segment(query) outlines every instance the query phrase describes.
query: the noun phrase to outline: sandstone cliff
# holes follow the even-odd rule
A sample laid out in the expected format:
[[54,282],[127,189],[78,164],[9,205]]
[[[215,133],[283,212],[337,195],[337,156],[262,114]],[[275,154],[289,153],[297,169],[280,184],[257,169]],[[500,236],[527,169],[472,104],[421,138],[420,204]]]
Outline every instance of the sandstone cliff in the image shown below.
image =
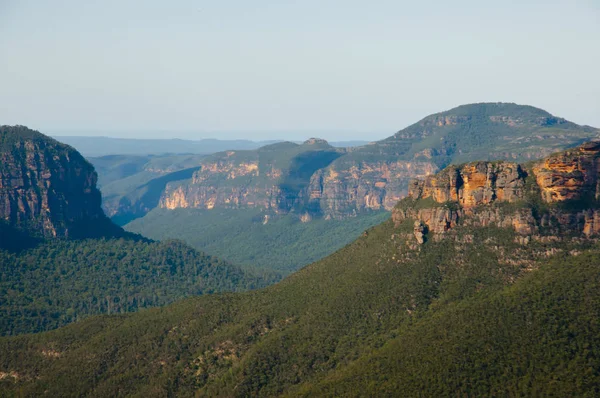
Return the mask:
[[392,217],[396,225],[414,221],[414,234],[418,241],[422,241],[422,233],[444,234],[461,225],[511,227],[522,236],[541,235],[563,235],[572,233],[590,236],[600,233],[600,142],[591,142],[574,149],[555,154],[537,162],[522,164],[507,162],[479,162],[449,167],[434,176],[412,181],[409,188],[409,197],[400,202],[393,210]]
[[355,164],[336,164],[330,167],[317,171],[311,178],[306,196],[311,208],[317,208],[327,218],[339,219],[348,216],[353,216],[365,210],[391,210],[397,202],[405,196],[409,180],[413,178],[422,178],[434,173],[438,170],[437,166],[431,162],[413,161],[381,161],[369,162],[365,161]]
[[[0,222],[9,227],[40,237],[75,237],[93,235],[107,231],[113,234],[120,230],[107,220],[101,208],[101,195],[96,186],[97,176],[92,166],[75,150],[39,133],[20,126],[1,126],[0,131]],[[94,229],[102,223],[102,228]]]
[[287,142],[270,145],[254,151],[229,151],[213,155],[203,160],[200,169],[194,173],[190,181],[184,181],[168,184],[160,200],[159,206],[167,209],[184,208],[232,208],[259,207],[279,213],[302,209],[310,178],[315,172],[343,154],[344,150],[336,149],[330,146],[325,140],[311,139],[300,145]]
[[[162,195],[159,206],[171,209],[185,207],[210,209],[222,207],[232,208],[257,207],[280,213],[295,212],[307,219],[319,217],[340,219],[370,210],[391,210],[398,201],[408,194],[410,179],[428,177],[449,164],[467,161],[501,159],[512,161],[524,161],[535,159],[600,136],[599,130],[585,126],[580,126],[536,108],[514,104],[489,103],[467,105],[429,116],[386,139],[350,150],[334,150],[324,140],[312,139],[301,145],[286,143],[271,145],[255,151],[233,151],[217,154],[204,160],[200,169],[190,180],[169,184]],[[523,192],[521,172],[507,163],[504,170],[479,170],[483,165],[473,165],[471,180],[465,182],[468,191],[469,184],[477,184],[490,173],[490,178],[497,179],[498,188],[485,187],[460,199],[467,203],[482,200],[510,198]],[[452,192],[450,176],[431,184],[437,195],[448,195],[455,199],[459,192]],[[553,195],[561,195],[557,190]]]

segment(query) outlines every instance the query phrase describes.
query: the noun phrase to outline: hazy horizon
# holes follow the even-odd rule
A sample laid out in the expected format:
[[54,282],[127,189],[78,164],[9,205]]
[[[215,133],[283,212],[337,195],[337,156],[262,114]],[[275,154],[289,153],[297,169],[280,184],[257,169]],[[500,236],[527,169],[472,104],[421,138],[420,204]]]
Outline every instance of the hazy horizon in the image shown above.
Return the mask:
[[[345,138],[345,132],[317,131],[266,131],[228,131],[206,132],[184,131],[163,131],[141,130],[123,131],[117,130],[107,131],[85,130],[87,129],[61,130],[52,129],[42,132],[53,137],[77,137],[123,139],[156,139],[205,140],[209,139],[224,140],[245,140],[259,142],[266,141],[293,141],[300,142],[312,138],[320,138],[332,142],[355,141],[363,141],[368,142],[387,138],[396,132],[380,132],[376,133],[360,132],[351,132],[351,138]],[[260,134],[268,134],[268,138],[260,138]]]
[[52,135],[98,135],[131,138],[230,139],[270,140],[275,139],[301,140],[314,135],[331,141],[352,140],[374,140],[384,138],[428,115],[468,103],[485,102],[513,102],[537,107],[576,123],[600,127],[600,77],[596,70],[600,60],[600,3],[592,0],[520,1],[489,5],[474,0],[412,2],[383,1],[367,4],[357,1],[255,2],[157,1],[101,2],[0,0],[0,49],[6,62],[0,63],[0,124],[22,124]]

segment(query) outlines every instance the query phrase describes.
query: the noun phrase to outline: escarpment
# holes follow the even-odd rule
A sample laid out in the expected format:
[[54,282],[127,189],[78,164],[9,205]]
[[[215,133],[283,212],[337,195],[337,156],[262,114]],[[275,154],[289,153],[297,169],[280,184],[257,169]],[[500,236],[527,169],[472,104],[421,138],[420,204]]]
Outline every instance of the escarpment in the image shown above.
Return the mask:
[[[256,207],[279,213],[293,212],[303,216],[337,219],[354,216],[370,210],[391,210],[399,200],[407,196],[411,179],[425,179],[451,163],[498,159],[506,160],[505,170],[485,170],[474,164],[468,180],[464,181],[467,194],[462,199],[467,206],[471,203],[485,203],[493,200],[510,201],[522,194],[524,180],[517,168],[511,169],[508,163],[537,159],[563,149],[600,136],[598,129],[578,125],[534,107],[503,103],[484,103],[465,105],[429,116],[385,139],[352,150],[333,148],[324,140],[312,138],[300,145],[288,142],[268,146],[252,151],[228,151],[203,159],[201,168],[192,179],[169,184],[162,194],[159,206],[170,209],[185,207],[206,209]],[[440,200],[457,200],[458,193],[445,185],[456,183],[449,176],[437,182],[432,180],[430,189],[435,191],[434,196]],[[489,185],[471,189],[489,176]],[[541,178],[548,173],[540,169],[538,174]],[[549,195],[563,195],[557,189]]]
[[203,161],[199,170],[194,173],[190,181],[182,181],[168,184],[160,200],[159,206],[166,209],[185,208],[200,208],[204,209],[223,208],[237,208],[258,207],[278,213],[303,210],[303,203],[311,177],[317,170],[326,166],[343,154],[345,150],[331,147],[326,141],[312,138],[301,145],[288,142],[275,144],[251,151],[229,151],[213,155]]
[[408,184],[411,178],[422,178],[434,173],[438,170],[437,166],[430,162],[397,160],[393,161],[358,162],[352,165],[337,165],[317,171],[311,178],[307,195],[310,208],[318,208],[325,218],[332,218],[339,219],[357,214],[366,210],[391,210],[399,200],[406,195]]
[[107,228],[119,230],[109,222],[101,208],[101,195],[96,186],[97,176],[93,167],[74,149],[39,133],[22,126],[1,126],[0,131],[0,220],[4,225],[38,237],[82,237],[101,223]]
[[457,166],[450,166],[439,173],[422,180],[411,180],[408,198],[399,202],[391,213],[396,226],[413,220],[423,224],[432,234],[445,234],[460,225],[510,227],[521,235],[550,235],[581,234],[588,237],[600,233],[600,142],[590,142],[574,149],[555,154],[537,162],[522,164],[507,162],[478,162]]

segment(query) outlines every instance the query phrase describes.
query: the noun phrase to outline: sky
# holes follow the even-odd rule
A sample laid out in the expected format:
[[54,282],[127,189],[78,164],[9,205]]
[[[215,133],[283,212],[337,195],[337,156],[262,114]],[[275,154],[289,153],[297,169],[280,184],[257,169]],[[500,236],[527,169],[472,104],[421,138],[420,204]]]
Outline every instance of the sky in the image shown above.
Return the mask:
[[0,0],[0,124],[22,124],[49,134],[98,135],[143,138],[192,138],[301,139],[315,135],[331,140],[382,139],[430,114],[473,102],[512,102],[536,106],[575,122],[600,127],[600,0],[491,1],[479,0],[432,1],[280,0],[161,1],[153,0]]

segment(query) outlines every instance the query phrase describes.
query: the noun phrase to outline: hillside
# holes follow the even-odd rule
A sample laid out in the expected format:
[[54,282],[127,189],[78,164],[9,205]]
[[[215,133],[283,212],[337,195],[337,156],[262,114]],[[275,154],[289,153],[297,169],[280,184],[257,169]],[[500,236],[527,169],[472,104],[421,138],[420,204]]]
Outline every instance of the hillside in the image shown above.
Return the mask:
[[505,103],[482,103],[465,105],[443,112],[431,115],[385,139],[357,149],[338,159],[312,177],[310,187],[311,197],[310,208],[318,208],[327,217],[342,218],[365,209],[391,209],[397,201],[406,195],[409,181],[413,178],[423,178],[450,164],[479,160],[499,160],[522,161],[538,159],[560,150],[575,146],[600,136],[599,129],[578,125],[534,107]]
[[125,155],[109,155],[101,157],[91,157],[86,159],[94,166],[98,174],[98,186],[102,191],[103,199],[115,193],[126,193],[149,181],[154,178],[158,177],[174,172],[198,166],[200,161],[205,155],[173,154],[165,154],[161,155],[147,155],[143,156]]
[[318,218],[308,222],[303,222],[292,214],[272,214],[256,208],[244,209],[211,209],[170,209],[154,209],[144,217],[133,221],[125,226],[126,230],[143,235],[155,240],[176,239],[184,241],[196,249],[209,253],[231,262],[245,269],[263,273],[273,272],[282,276],[286,276],[308,264],[321,259],[350,243],[361,235],[364,230],[380,223],[389,218],[389,212],[374,211],[361,216],[339,220],[326,220]]
[[[253,150],[230,150],[217,153],[200,160],[192,176],[170,184],[155,194],[161,197],[157,207],[170,209],[177,208],[211,209],[216,208],[256,208],[279,213],[292,213],[305,218],[341,219],[356,216],[370,210],[390,210],[407,192],[408,182],[413,178],[423,178],[450,164],[478,160],[506,160],[517,161],[534,160],[560,150],[575,146],[600,136],[599,130],[588,126],[581,126],[534,107],[505,103],[481,103],[465,105],[443,112],[431,115],[383,140],[352,148],[335,148],[322,139],[312,139],[302,144],[286,142],[269,145]],[[132,202],[123,203],[122,207],[111,205],[110,215],[127,219],[132,207],[136,206],[134,194]]]
[[109,314],[129,312],[143,308],[166,305],[180,298],[222,291],[239,291],[265,286],[265,281],[258,277],[251,277],[238,268],[175,241],[160,243],[128,239],[90,239],[74,241],[54,241],[41,244],[17,254],[0,250],[0,336],[36,332],[53,329],[95,314]]
[[94,314],[118,313],[170,303],[179,298],[218,291],[236,291],[263,286],[268,282],[263,278],[253,276],[232,265],[197,251],[180,242],[157,243],[127,232],[110,222],[101,209],[94,168],[74,149],[41,134],[21,126],[14,127],[2,126],[0,130],[0,280],[0,335],[42,331],[55,328]]
[[0,370],[5,375],[0,385],[4,394],[53,395],[66,391],[75,396],[172,395],[184,396],[367,395],[443,396],[447,395],[592,396],[598,394],[600,359],[600,282],[597,220],[600,148],[596,142],[531,163],[477,162],[449,168],[432,178],[411,184],[411,195],[394,207],[392,219],[366,231],[358,240],[328,257],[305,268],[276,285],[258,291],[197,297],[166,307],[127,315],[92,318],[49,333],[0,339]]
[[[408,193],[411,178],[424,178],[449,164],[482,159],[493,160],[525,161],[535,159],[599,136],[598,129],[577,125],[535,107],[501,103],[469,104],[429,116],[386,139],[365,146],[343,150],[331,148],[324,140],[314,139],[303,144],[281,143],[251,151],[230,151],[212,155],[203,159],[191,178],[168,183],[161,191],[158,207],[147,216],[127,225],[126,229],[158,239],[180,238],[200,250],[205,250],[244,265],[249,263],[277,270],[294,270],[326,255],[357,238],[361,228],[370,227],[380,220],[374,214],[391,210],[396,203]],[[147,202],[133,199],[116,212],[125,222],[138,217],[129,215],[138,202],[148,209]],[[296,237],[311,243],[311,248],[299,251]],[[264,238],[261,245],[256,245],[256,235]],[[255,220],[254,215],[267,223],[263,226]],[[232,224],[228,221],[236,217],[240,221]],[[272,154],[279,154],[276,163]],[[278,232],[277,225],[284,227]]]

